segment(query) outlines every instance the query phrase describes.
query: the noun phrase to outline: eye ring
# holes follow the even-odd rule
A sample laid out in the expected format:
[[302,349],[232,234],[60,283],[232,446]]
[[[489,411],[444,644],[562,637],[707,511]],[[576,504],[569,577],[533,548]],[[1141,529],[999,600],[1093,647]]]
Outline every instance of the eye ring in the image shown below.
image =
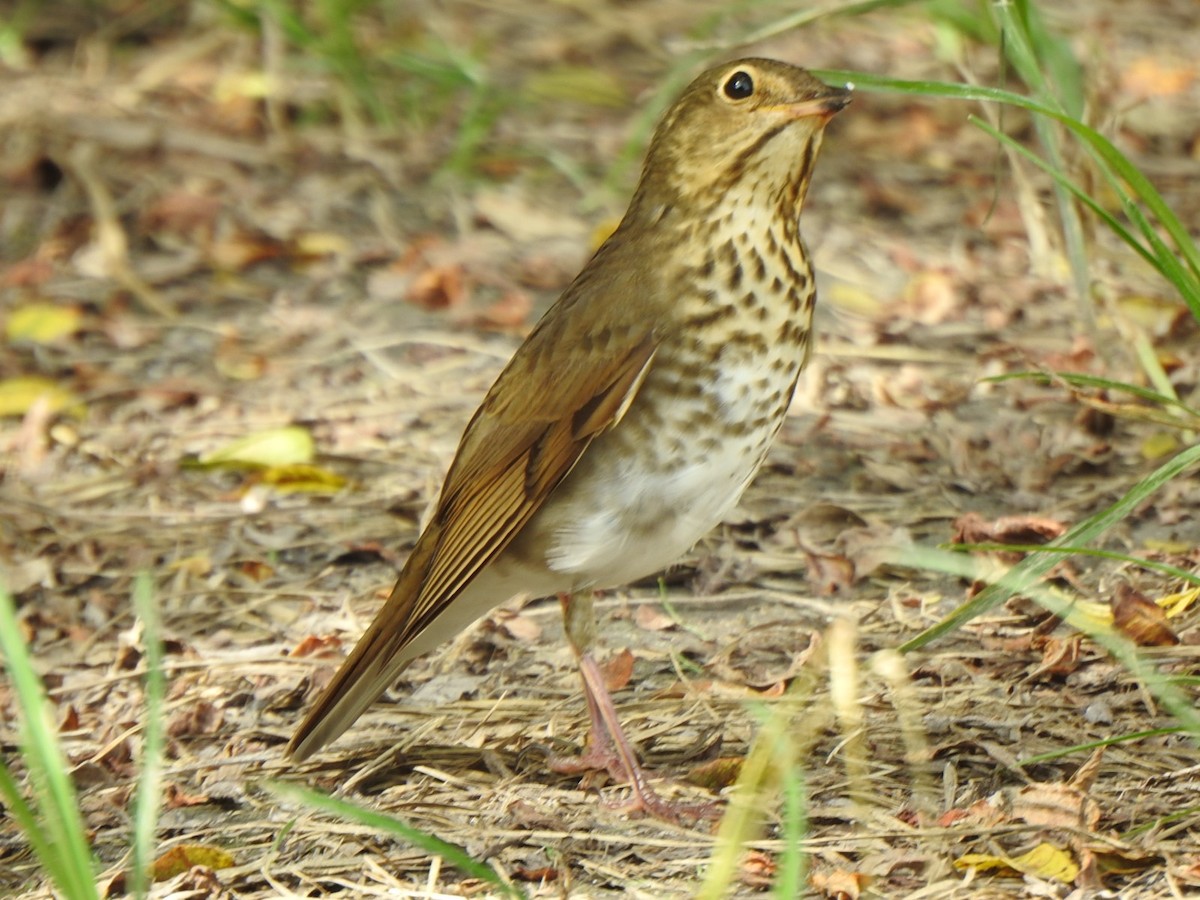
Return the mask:
[[750,74],[744,70],[739,69],[731,74],[726,80],[723,86],[723,92],[726,97],[735,101],[743,100],[753,95],[755,88],[754,80]]

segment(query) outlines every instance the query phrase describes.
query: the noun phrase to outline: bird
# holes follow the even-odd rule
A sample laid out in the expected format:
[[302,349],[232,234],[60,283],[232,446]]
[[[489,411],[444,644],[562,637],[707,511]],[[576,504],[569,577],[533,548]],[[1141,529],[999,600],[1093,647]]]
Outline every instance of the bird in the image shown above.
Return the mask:
[[762,464],[784,418],[812,347],[814,273],[800,231],[800,214],[827,122],[850,102],[850,89],[827,85],[799,66],[764,58],[742,58],[711,67],[695,78],[663,115],[648,146],[639,182],[618,226],[527,336],[492,386],[466,427],[433,510],[383,607],[301,722],[284,753],[300,763],[342,734],[396,679],[405,667],[518,593],[560,599],[566,636],[578,662],[591,725],[585,751],[575,760],[557,760],[561,770],[603,768],[631,785],[631,808],[671,821],[687,813],[654,790],[622,728],[595,655],[594,591],[624,586],[672,565],[730,512]]

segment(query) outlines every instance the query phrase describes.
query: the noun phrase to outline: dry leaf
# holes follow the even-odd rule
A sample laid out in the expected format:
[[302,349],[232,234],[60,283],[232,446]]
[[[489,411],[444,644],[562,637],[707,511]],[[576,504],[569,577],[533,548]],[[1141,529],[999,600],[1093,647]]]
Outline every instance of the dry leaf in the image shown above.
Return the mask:
[[36,302],[23,305],[12,310],[8,317],[5,327],[6,337],[12,343],[24,342],[42,344],[50,344],[71,336],[78,330],[82,315],[78,307],[48,302]]
[[1126,583],[1121,583],[1116,586],[1115,596],[1110,599],[1114,626],[1139,646],[1171,646],[1179,644],[1180,639],[1166,623],[1166,613],[1161,607]]
[[234,858],[227,851],[211,845],[195,844],[183,844],[168,850],[154,861],[152,869],[153,881],[161,881],[177,876],[197,866],[212,869],[228,868],[234,865]]
[[38,403],[44,404],[47,412],[52,413],[64,412],[81,419],[85,409],[75,395],[69,390],[48,379],[37,376],[20,376],[0,380],[0,416],[24,416]]
[[214,467],[256,467],[287,466],[310,463],[315,453],[315,444],[308,430],[298,425],[260,431],[235,440],[221,448],[201,456],[196,464],[201,468]]
[[719,793],[722,789],[732,786],[737,780],[744,762],[744,757],[721,757],[694,767],[685,774],[684,781],[701,786],[715,793]]
[[741,882],[751,887],[765,889],[771,885],[777,872],[777,867],[772,857],[764,852],[756,850],[749,850],[744,855],[739,873],[739,878]]
[[1066,884],[1073,883],[1079,873],[1079,867],[1070,852],[1044,841],[1025,854],[1015,857],[987,854],[967,854],[954,861],[955,868],[962,870],[973,868],[979,871],[1006,871],[1012,874],[1025,874]]
[[657,605],[641,604],[634,611],[633,620],[636,625],[644,630],[654,632],[668,630],[675,627],[677,623]]
[[1037,678],[1047,676],[1064,676],[1076,671],[1080,663],[1080,654],[1083,635],[1073,634],[1064,638],[1048,637],[1042,641],[1043,658],[1040,664],[1030,674],[1029,678]]
[[634,663],[634,656],[628,649],[624,649],[604,662],[601,668],[606,688],[612,693],[625,687],[631,679]]
[[533,617],[514,612],[502,608],[497,610],[491,615],[496,624],[507,634],[514,639],[523,643],[531,644],[537,641],[542,633],[542,628]]
[[457,307],[463,304],[466,298],[466,290],[462,271],[459,266],[435,266],[426,269],[415,277],[407,289],[405,296],[406,301],[427,310],[440,310]]
[[810,885],[815,892],[824,897],[834,900],[857,900],[867,882],[867,878],[864,874],[851,872],[841,869],[837,869],[831,872],[814,872],[810,879]]
[[476,318],[476,323],[485,327],[508,329],[518,328],[526,324],[533,308],[532,298],[524,291],[513,289],[505,292],[501,297],[486,308]]
[[310,635],[306,637],[289,652],[288,656],[294,658],[302,658],[310,656],[330,656],[341,647],[341,639],[335,636],[327,636],[321,637]]

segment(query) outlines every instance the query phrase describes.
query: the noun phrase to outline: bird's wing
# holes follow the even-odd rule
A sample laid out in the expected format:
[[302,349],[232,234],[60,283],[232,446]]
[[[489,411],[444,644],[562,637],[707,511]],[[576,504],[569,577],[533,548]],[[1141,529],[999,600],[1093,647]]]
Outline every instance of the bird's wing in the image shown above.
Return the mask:
[[506,548],[580,458],[594,438],[623,417],[650,368],[657,345],[652,333],[611,333],[585,353],[570,344],[584,339],[572,325],[580,318],[550,315],[535,331],[501,375],[466,429],[433,517],[407,561],[386,603],[293,736],[286,753],[299,762],[341,734],[386,689],[408,661],[402,650],[452,604],[474,577]]

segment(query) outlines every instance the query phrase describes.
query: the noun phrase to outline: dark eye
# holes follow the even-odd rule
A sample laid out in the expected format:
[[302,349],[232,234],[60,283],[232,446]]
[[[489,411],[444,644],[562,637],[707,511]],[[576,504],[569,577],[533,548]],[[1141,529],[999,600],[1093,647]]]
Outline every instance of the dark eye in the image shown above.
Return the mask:
[[754,91],[754,83],[752,77],[747,72],[740,70],[733,73],[724,84],[724,92],[727,97],[734,100],[744,99],[752,95]]

